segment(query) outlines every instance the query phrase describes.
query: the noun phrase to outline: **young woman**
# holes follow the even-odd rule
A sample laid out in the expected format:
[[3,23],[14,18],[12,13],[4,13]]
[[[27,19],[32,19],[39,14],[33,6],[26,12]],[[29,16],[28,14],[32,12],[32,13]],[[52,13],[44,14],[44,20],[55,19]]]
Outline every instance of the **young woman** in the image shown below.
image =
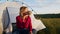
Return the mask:
[[19,15],[16,17],[16,25],[20,33],[18,34],[32,34],[32,26],[31,19],[29,15],[31,14],[29,14],[30,12],[29,13],[28,8],[24,6],[23,5],[20,9]]

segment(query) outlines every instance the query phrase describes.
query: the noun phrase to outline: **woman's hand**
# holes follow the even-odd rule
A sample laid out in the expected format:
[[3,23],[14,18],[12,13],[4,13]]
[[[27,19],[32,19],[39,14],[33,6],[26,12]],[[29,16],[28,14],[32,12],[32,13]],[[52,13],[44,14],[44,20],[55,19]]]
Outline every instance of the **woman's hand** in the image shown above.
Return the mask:
[[24,15],[26,16],[23,16],[23,23],[26,17],[27,18],[28,15]]
[[26,16],[23,16],[23,19],[27,18],[28,15],[24,15]]
[[29,34],[33,34],[31,30]]

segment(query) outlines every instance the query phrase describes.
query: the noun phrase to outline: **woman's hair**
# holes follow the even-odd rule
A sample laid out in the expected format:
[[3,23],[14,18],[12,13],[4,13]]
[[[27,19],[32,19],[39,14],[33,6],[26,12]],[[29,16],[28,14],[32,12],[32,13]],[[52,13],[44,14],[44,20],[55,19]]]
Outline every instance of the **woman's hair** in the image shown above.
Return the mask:
[[21,8],[20,6],[20,11],[23,10],[24,11],[27,7],[26,6],[22,6]]
[[21,14],[21,12],[23,12],[27,7],[26,6],[22,6],[21,8],[20,6],[20,10],[19,14]]
[[30,11],[28,11],[28,15],[31,15],[33,13]]
[[[22,6],[21,8],[20,6],[20,11],[19,15],[21,15],[21,11],[22,13],[27,7],[26,6]],[[31,15],[31,13],[33,12],[29,11],[23,14],[27,15]]]

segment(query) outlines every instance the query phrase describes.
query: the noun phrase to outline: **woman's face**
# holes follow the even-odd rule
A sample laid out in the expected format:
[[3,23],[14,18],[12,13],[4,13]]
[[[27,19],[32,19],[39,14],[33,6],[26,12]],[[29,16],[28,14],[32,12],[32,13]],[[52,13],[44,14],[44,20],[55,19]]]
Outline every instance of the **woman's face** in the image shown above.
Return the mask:
[[21,15],[26,15],[24,14],[28,12],[28,8],[24,9],[21,13],[23,14]]
[[27,8],[22,12],[24,13],[28,12],[28,8]]

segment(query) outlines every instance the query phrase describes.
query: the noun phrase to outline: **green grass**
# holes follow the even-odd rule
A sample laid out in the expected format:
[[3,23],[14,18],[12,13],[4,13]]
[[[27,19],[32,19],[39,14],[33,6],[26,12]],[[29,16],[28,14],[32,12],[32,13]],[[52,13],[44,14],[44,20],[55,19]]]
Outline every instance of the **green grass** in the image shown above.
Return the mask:
[[41,21],[42,19],[42,21],[46,27],[47,28],[39,31],[38,32],[37,34],[60,34],[60,18],[40,18]]

